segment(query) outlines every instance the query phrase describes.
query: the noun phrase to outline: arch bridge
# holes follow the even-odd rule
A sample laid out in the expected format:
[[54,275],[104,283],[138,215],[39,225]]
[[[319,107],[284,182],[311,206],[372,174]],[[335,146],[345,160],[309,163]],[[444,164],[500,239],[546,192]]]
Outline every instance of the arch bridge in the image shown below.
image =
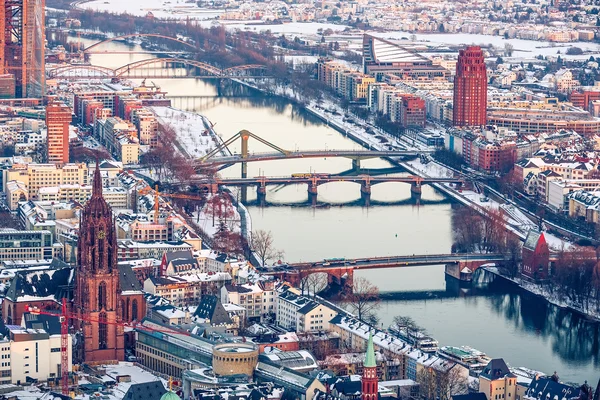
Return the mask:
[[177,38],[159,34],[147,33],[135,33],[133,34],[129,34],[112,37],[96,43],[87,47],[88,48],[83,49],[83,53],[93,53],[94,49],[108,43],[125,39],[133,37],[151,37],[169,40],[170,41],[179,43],[194,50],[196,53],[197,51],[196,46],[183,40]]
[[214,78],[219,79],[234,78],[238,79],[251,78],[265,78],[264,71],[268,68],[264,65],[252,64],[236,66],[222,69],[200,61],[168,57],[170,58],[155,58],[136,61],[114,69],[92,65],[79,65],[75,64],[63,65],[47,70],[47,78],[53,78],[74,80],[79,79],[102,78],[137,78],[141,79],[148,78],[154,79],[183,78]]

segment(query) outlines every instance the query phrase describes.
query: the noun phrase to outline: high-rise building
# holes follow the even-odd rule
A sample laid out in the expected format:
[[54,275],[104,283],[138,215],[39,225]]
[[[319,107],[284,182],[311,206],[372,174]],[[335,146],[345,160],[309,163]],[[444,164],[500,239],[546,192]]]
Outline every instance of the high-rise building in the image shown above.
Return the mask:
[[69,126],[72,120],[72,113],[70,108],[62,103],[54,102],[50,102],[46,108],[47,143],[47,162],[55,164],[69,163]]
[[15,97],[34,98],[43,97],[45,90],[45,0],[1,0],[0,5],[0,74],[13,74],[15,82]]
[[124,307],[121,298],[120,275],[117,263],[117,237],[110,207],[102,196],[102,180],[97,162],[94,177],[92,196],[82,211],[80,221],[75,291],[74,296],[74,312],[79,315],[79,327],[83,332],[83,359],[87,362],[117,360],[124,360],[124,327],[115,323],[121,319]]
[[376,358],[374,349],[373,336],[371,333],[368,340],[364,364],[363,365],[363,374],[361,380],[361,400],[378,400],[378,382]]
[[481,126],[486,124],[487,120],[486,114],[487,106],[487,80],[486,67],[483,52],[480,47],[474,46],[470,46],[465,49],[460,50],[456,70],[456,75],[454,81],[453,122],[453,126]]

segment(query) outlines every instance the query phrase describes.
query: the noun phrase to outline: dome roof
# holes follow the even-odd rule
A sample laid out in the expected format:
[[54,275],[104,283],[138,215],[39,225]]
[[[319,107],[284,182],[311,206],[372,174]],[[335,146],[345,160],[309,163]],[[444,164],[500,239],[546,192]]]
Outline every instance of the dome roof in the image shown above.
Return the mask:
[[163,396],[159,399],[162,400],[181,400],[179,396],[175,393],[171,391],[169,391],[162,395]]

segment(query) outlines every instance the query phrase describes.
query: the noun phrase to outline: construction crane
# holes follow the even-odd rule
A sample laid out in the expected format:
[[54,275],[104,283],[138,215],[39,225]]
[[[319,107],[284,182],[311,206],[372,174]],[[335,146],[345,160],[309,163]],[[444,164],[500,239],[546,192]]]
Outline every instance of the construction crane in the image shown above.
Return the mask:
[[61,327],[61,389],[63,395],[69,395],[69,387],[68,376],[69,372],[68,351],[69,319],[73,320],[77,320],[85,322],[93,322],[113,325],[152,332],[181,334],[189,336],[189,332],[166,328],[164,329],[152,328],[137,322],[128,323],[117,321],[115,322],[84,317],[68,312],[67,307],[67,299],[63,297],[62,302],[61,313],[59,314],[41,310],[37,307],[25,306],[25,311],[35,315],[45,315],[57,317],[60,321]]
[[[161,193],[158,189],[158,185],[155,185],[154,192],[154,220],[157,224],[159,220],[159,198],[162,197],[174,198],[192,200],[199,201],[203,201],[206,199],[200,196],[195,196],[183,194],[167,193]],[[151,193],[153,190],[149,185],[137,191],[139,195],[143,196]]]

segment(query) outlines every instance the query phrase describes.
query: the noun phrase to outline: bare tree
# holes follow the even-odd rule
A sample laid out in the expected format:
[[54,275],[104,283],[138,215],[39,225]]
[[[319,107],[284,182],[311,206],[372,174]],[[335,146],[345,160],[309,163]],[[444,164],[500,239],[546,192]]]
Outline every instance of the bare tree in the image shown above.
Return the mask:
[[380,307],[381,299],[380,301],[379,289],[370,282],[370,281],[363,277],[355,277],[353,281],[352,292],[351,294],[347,295],[345,301],[349,306],[351,310],[357,314],[358,319],[362,320],[367,317]]
[[504,55],[510,57],[512,56],[514,50],[514,46],[508,42],[504,44]]
[[250,245],[251,243],[252,250],[256,253],[260,260],[263,266],[268,261],[282,256],[284,252],[274,249],[273,238],[271,231],[257,230],[252,233],[251,240]]
[[8,211],[0,211],[0,228],[8,228],[21,229],[21,225],[18,219]]
[[306,287],[308,291],[309,295],[315,296],[326,288],[328,284],[327,277],[327,273],[313,273],[306,276]]
[[462,394],[466,394],[468,391],[468,373],[465,368],[457,364],[450,369],[444,372],[438,371],[437,374],[437,380],[439,396],[439,400],[451,400],[452,396]]
[[423,399],[428,400],[450,400],[453,395],[464,394],[468,392],[468,373],[465,368],[457,364],[444,371],[428,367],[423,367],[417,374],[417,381],[420,386],[420,393]]
[[425,334],[425,330],[416,323],[412,317],[406,316],[395,316],[393,320],[393,324],[398,330],[402,329],[406,330],[407,337],[411,338],[410,337],[418,332]]

